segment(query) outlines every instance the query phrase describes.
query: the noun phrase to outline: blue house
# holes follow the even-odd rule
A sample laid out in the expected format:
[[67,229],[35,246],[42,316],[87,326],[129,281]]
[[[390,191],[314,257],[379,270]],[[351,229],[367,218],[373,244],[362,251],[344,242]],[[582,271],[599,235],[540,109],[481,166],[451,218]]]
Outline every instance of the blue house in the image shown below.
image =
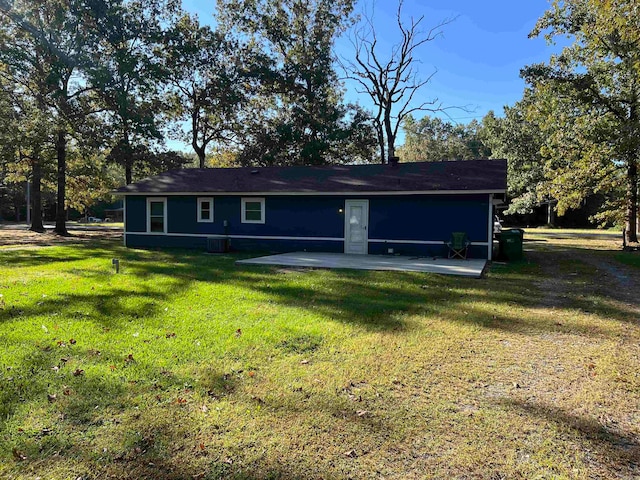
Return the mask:
[[115,193],[124,196],[125,245],[132,247],[175,247],[204,249],[213,245],[226,245],[233,251],[285,252],[302,251],[341,252],[353,254],[380,254],[395,253],[411,255],[446,256],[447,248],[444,242],[449,240],[452,232],[466,232],[471,243],[469,255],[474,258],[491,259],[493,230],[493,204],[506,193],[506,160],[469,160],[457,161],[355,165],[173,170],[121,188]]

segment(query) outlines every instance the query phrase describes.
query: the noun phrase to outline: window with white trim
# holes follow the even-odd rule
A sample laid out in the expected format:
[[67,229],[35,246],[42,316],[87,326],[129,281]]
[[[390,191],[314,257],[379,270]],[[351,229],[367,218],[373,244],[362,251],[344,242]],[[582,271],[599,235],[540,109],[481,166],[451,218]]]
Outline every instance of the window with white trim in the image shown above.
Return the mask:
[[197,222],[214,222],[214,203],[213,198],[201,198],[203,197],[197,199]]
[[265,224],[265,198],[241,198],[241,207],[242,215],[241,219],[242,223],[250,223]]
[[167,231],[166,198],[151,198],[147,197],[147,232],[158,233],[166,233]]

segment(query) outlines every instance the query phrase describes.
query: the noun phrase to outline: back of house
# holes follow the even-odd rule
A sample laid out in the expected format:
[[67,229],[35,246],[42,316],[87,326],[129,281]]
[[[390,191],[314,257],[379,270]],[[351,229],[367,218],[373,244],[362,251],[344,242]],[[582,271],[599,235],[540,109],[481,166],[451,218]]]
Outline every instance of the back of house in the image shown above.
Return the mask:
[[465,232],[471,242],[470,257],[491,259],[494,204],[503,199],[506,191],[506,160],[468,160],[457,161],[402,163],[383,165],[352,165],[173,170],[121,188],[115,193],[124,196],[125,245],[132,247],[170,247],[267,252],[314,251],[359,254],[402,254],[422,256],[446,256],[446,243],[454,232]]

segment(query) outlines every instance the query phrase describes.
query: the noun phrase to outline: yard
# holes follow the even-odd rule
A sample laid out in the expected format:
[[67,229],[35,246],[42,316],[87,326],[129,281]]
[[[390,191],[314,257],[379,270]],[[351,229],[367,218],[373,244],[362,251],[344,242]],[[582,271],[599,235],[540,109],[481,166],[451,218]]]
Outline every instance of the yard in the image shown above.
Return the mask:
[[[485,280],[411,273],[304,270],[233,266],[237,256],[206,255],[200,252],[127,250],[118,241],[83,238],[83,242],[41,247],[0,248],[0,477],[22,479],[137,479],[526,478],[639,478],[640,469],[640,254],[616,252],[618,236],[582,239],[572,235],[550,236],[537,232],[526,235],[527,262],[510,265],[495,264]],[[122,271],[115,275],[110,259],[119,257]]]

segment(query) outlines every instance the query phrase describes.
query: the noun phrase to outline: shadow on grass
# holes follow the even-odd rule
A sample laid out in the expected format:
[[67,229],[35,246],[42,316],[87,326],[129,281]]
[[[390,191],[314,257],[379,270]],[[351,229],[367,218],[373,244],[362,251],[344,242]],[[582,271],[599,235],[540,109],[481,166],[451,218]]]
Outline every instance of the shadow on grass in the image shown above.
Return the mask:
[[[402,334],[415,326],[407,317],[412,314],[430,315],[456,323],[525,334],[562,331],[552,320],[520,315],[518,308],[534,309],[544,303],[546,293],[537,282],[547,274],[536,264],[523,263],[496,268],[487,280],[398,272],[308,271],[285,273],[271,267],[235,267],[236,256],[211,256],[195,252],[130,250],[106,247],[63,247],[53,250],[0,253],[0,265],[15,268],[54,265],[64,273],[103,282],[99,291],[65,293],[57,297],[27,299],[17,310],[9,307],[0,311],[0,322],[54,314],[66,318],[83,318],[115,330],[131,318],[150,318],[160,315],[160,303],[170,301],[200,282],[212,285],[230,285],[259,294],[259,301],[320,313],[327,318],[373,330]],[[48,405],[47,394],[56,394],[55,410],[65,415],[60,428],[71,433],[51,436],[44,441],[38,433],[16,435],[12,445],[24,450],[29,458],[50,459],[54,452],[78,456],[90,472],[95,465],[121,478],[200,478],[207,479],[300,478],[308,475],[327,478],[326,472],[300,471],[292,460],[276,465],[255,459],[243,463],[225,450],[204,452],[193,433],[199,429],[193,413],[173,416],[165,412],[180,412],[177,398],[188,397],[195,389],[184,387],[194,379],[173,374],[142,362],[126,367],[119,358],[118,370],[138,369],[138,374],[110,374],[107,365],[119,356],[105,347],[101,358],[94,361],[97,370],[75,377],[70,366],[59,375],[52,374],[50,369],[60,363],[61,351],[47,344],[25,345],[26,354],[16,360],[16,367],[4,375],[0,395],[2,419],[10,419],[25,401],[41,407]],[[612,455],[611,468],[618,464],[628,468],[639,453],[637,439],[552,407],[513,403],[509,406],[570,428],[597,447],[602,456]],[[327,395],[309,406],[295,393],[262,406],[267,415],[296,415],[313,418],[320,410],[359,426],[365,435],[382,435],[394,428],[375,419],[354,416],[343,399]],[[599,306],[583,296],[584,290],[571,275],[578,266],[582,275],[594,278],[580,263],[566,265],[561,254],[535,253],[531,258],[540,264],[540,255],[552,255],[546,261],[560,265],[554,286],[567,294],[557,309],[587,309],[608,318],[629,322],[631,309],[603,302]],[[104,422],[115,421],[105,417],[104,409],[116,418],[122,412],[128,412],[141,397],[145,403],[155,398],[164,410],[150,409],[122,422],[123,439],[113,440],[106,455],[100,456],[87,443],[73,444],[72,437],[98,433]],[[196,395],[228,399],[235,404],[249,408],[258,400],[250,398],[239,379],[214,369],[202,373]],[[136,279],[128,289],[107,280],[116,278],[107,271],[86,269],[78,263],[100,259],[107,269],[112,257],[121,258],[123,277]],[[297,353],[317,349],[322,340],[299,337],[296,344],[279,342],[273,347]],[[591,326],[574,330],[584,335],[610,335],[607,329]],[[184,460],[184,455],[197,456],[197,461]],[[229,301],[243,302],[241,294]],[[243,446],[234,446],[238,457]]]
[[[72,317],[79,313],[113,328],[117,328],[117,323],[128,318],[150,317],[156,315],[160,304],[191,288],[194,282],[233,285],[263,294],[265,301],[311,311],[341,322],[356,324],[372,330],[402,331],[413,327],[406,320],[406,315],[414,313],[440,315],[452,321],[511,331],[559,331],[555,322],[525,318],[516,311],[516,306],[530,308],[547,304],[547,293],[536,283],[544,273],[537,266],[525,263],[499,267],[489,281],[405,272],[333,271],[315,270],[287,273],[272,267],[235,267],[236,255],[213,256],[191,251],[170,250],[158,251],[97,248],[75,248],[63,247],[58,251],[39,251],[35,254],[9,252],[0,257],[0,262],[9,262],[15,267],[34,266],[56,262],[79,262],[86,260],[105,259],[105,266],[115,255],[121,259],[122,275],[139,279],[131,289],[123,289],[113,282],[102,286],[99,292],[74,293],[36,301],[17,310],[8,308],[0,312],[0,322],[7,319],[55,313]],[[629,321],[634,306],[613,305],[605,298],[588,298],[566,267],[555,279],[554,289],[567,293],[558,308],[577,309],[622,321]],[[82,278],[103,278],[107,281],[115,278],[106,267],[104,273],[73,267],[72,272]],[[564,261],[561,254],[537,252],[531,255],[539,263],[545,255],[560,264]],[[588,328],[576,327],[576,333],[606,335],[607,331],[593,326]],[[501,312],[490,312],[480,306],[484,303],[496,304]],[[582,275],[591,275],[583,267]]]
[[573,414],[555,406],[512,399],[502,399],[501,404],[506,407],[517,410],[535,419],[558,425],[560,428],[578,436],[581,441],[588,442],[588,450],[596,454],[598,463],[606,467],[615,477],[622,475],[629,478],[640,473],[640,440],[638,436],[622,430],[604,425],[594,418]]

